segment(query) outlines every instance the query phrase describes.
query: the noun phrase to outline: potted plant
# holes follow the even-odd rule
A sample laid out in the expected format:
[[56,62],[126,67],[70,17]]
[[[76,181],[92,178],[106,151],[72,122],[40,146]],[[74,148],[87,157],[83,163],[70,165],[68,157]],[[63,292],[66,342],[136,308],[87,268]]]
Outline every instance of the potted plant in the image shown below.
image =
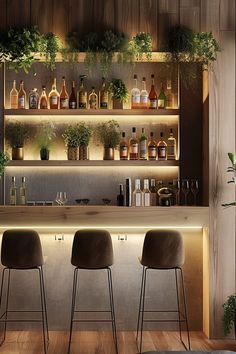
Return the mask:
[[67,148],[67,154],[68,160],[79,160],[79,155],[80,135],[80,129],[78,124],[74,125],[69,125],[62,136],[64,140],[65,144]]
[[6,126],[6,130],[5,133],[6,139],[9,143],[12,149],[12,160],[23,160],[24,158],[24,146],[25,142],[29,137],[29,131],[28,127],[24,124],[18,122],[14,123],[12,122]]
[[128,98],[128,91],[124,83],[121,79],[112,79],[112,80],[109,85],[109,91],[112,97],[113,103],[113,109],[123,109],[123,102],[126,102]]
[[36,135],[36,139],[40,150],[40,156],[41,160],[49,160],[50,149],[49,151],[49,149],[53,139],[56,137],[55,127],[53,123],[51,122],[45,122],[40,128],[37,133]]
[[6,154],[2,151],[0,151],[0,180],[2,175],[3,175],[5,168],[9,161],[9,158],[7,154]]
[[88,147],[92,134],[92,128],[88,125],[84,123],[86,122],[81,122],[78,127],[79,135],[79,159],[82,160],[88,160],[89,158],[89,154]]
[[223,305],[224,314],[223,315],[223,322],[224,332],[225,336],[229,334],[230,334],[231,330],[234,329],[234,334],[236,338],[236,294],[235,294],[228,296],[228,297],[226,301]]
[[120,141],[120,133],[119,124],[114,120],[110,120],[110,121],[98,124],[96,128],[96,133],[95,131],[98,140],[104,147],[104,154],[103,159],[106,160],[114,160],[114,150],[118,145]]

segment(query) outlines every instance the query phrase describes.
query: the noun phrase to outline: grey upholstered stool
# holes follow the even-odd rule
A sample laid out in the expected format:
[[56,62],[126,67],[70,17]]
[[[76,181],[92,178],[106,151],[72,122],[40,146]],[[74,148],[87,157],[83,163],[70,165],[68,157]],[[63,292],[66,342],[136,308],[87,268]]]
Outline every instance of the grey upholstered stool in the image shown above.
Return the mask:
[[[184,282],[182,268],[181,268],[184,263],[185,256],[184,247],[182,236],[179,232],[172,230],[159,230],[151,230],[146,233],[143,248],[142,257],[140,261],[143,268],[141,288],[140,298],[138,319],[136,340],[138,340],[139,329],[140,327],[140,341],[139,352],[142,353],[142,346],[143,324],[145,322],[168,322],[168,320],[164,320],[158,319],[154,320],[144,319],[144,312],[155,312],[159,313],[170,312],[178,314],[178,319],[171,319],[170,322],[179,322],[180,339],[187,351],[187,347],[184,342],[182,336],[182,329],[181,324],[185,321],[188,340],[188,348],[190,351],[190,340],[188,324],[186,300],[185,295]],[[175,273],[175,283],[177,299],[177,311],[145,311],[145,301],[146,279],[146,274],[149,269],[158,270],[173,270]],[[184,314],[181,313],[180,305],[178,277],[177,271],[179,271],[181,276],[181,283],[183,298]]]
[[[93,320],[74,319],[75,313],[84,312],[94,312],[92,311],[86,311],[76,310],[76,301],[78,277],[78,273],[80,269],[93,270],[107,270],[110,307],[110,311],[95,311],[104,313],[106,312],[110,313],[111,318],[106,320],[101,320],[101,322],[111,322],[112,326],[114,344],[115,344],[116,353],[118,353],[116,326],[113,295],[112,274],[110,266],[113,264],[113,250],[111,237],[108,231],[104,230],[94,230],[86,229],[84,230],[80,230],[75,233],[72,249],[72,253],[71,262],[73,266],[75,266],[73,283],[72,300],[71,312],[70,333],[69,339],[68,354],[70,354],[70,350],[73,327],[73,322],[93,322]],[[99,323],[99,320],[95,321]]]
[[[8,230],[3,233],[1,251],[1,262],[4,267],[2,277],[0,296],[0,312],[1,310],[2,300],[3,294],[4,278],[6,271],[8,271],[6,297],[6,305],[4,313],[0,316],[0,322],[4,323],[4,332],[1,344],[2,345],[6,337],[7,322],[41,322],[43,326],[44,353],[47,353],[47,351],[49,340],[47,314],[44,280],[42,265],[44,264],[40,239],[36,231],[32,230]],[[20,271],[33,270],[38,270],[40,288],[41,310],[33,311],[13,311],[8,309],[11,274],[12,270]],[[25,312],[28,313],[41,313],[41,319],[9,319],[8,317],[10,313],[19,313]]]

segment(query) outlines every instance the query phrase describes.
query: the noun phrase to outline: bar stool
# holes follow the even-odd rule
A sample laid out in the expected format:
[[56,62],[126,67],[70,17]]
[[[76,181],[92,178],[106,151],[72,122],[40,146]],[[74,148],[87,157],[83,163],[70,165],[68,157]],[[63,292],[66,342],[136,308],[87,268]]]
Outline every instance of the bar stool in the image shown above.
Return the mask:
[[[140,340],[139,353],[142,353],[143,322],[178,322],[179,324],[180,339],[186,350],[190,350],[190,339],[187,314],[187,310],[185,292],[182,268],[181,268],[184,263],[185,255],[182,235],[178,232],[173,230],[163,230],[151,230],[146,233],[143,247],[142,256],[140,262],[143,268],[140,297],[138,319],[136,341],[138,346],[139,329],[140,327]],[[177,300],[177,310],[172,311],[163,311],[159,310],[155,311],[145,311],[145,304],[146,277],[148,270],[173,270],[175,273],[175,284]],[[147,312],[163,313],[165,312],[178,313],[178,319],[165,320],[159,319],[144,319],[144,313]],[[180,305],[178,277],[178,271],[180,272],[181,278],[181,282],[184,310],[184,314],[181,313]],[[186,325],[188,344],[188,349],[182,338],[182,325],[183,321]]]
[[[43,329],[43,333],[44,353],[46,354],[47,352],[49,341],[47,313],[43,271],[42,266],[44,262],[43,259],[41,243],[38,233],[33,230],[20,230],[16,229],[14,230],[8,230],[3,233],[1,251],[1,262],[4,267],[2,277],[0,295],[0,312],[1,310],[5,274],[8,270],[6,297],[6,305],[4,313],[0,317],[0,323],[4,323],[4,328],[3,339],[0,345],[4,343],[6,337],[7,323],[10,322],[38,322],[42,323]],[[40,294],[41,310],[32,311],[8,310],[11,275],[12,270],[20,271],[37,270],[39,275]],[[8,316],[11,313],[41,313],[41,319],[9,319]]]
[[[84,229],[76,232],[74,237],[72,249],[71,264],[75,267],[74,272],[72,296],[70,330],[68,352],[70,354],[71,341],[72,337],[73,325],[74,322],[111,322],[112,326],[113,337],[116,353],[118,354],[118,350],[116,325],[113,294],[112,273],[110,266],[113,264],[113,250],[111,237],[108,231],[104,230]],[[108,285],[110,305],[110,310],[102,311],[88,311],[76,310],[76,300],[78,285],[78,274],[79,270],[106,270],[108,278]],[[75,313],[80,313],[93,312],[110,313],[111,318],[104,320],[92,320],[75,319],[74,317]]]

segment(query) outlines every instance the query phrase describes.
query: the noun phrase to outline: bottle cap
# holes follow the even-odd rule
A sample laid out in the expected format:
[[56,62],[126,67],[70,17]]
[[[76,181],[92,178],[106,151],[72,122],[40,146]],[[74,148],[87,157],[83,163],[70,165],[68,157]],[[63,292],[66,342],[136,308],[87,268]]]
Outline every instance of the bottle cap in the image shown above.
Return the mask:
[[135,179],[135,189],[140,189],[140,179]]
[[151,78],[154,78],[154,74],[153,75],[152,73]]
[[134,74],[134,79],[137,79],[137,74]]
[[22,181],[23,183],[27,180],[26,179],[25,177],[22,177]]
[[125,138],[125,132],[122,132],[122,137]]
[[16,179],[14,175],[12,178],[12,182],[15,182]]
[[134,133],[136,132],[136,128],[134,126],[132,129],[133,134]]
[[145,128],[142,128],[142,133],[146,132],[145,131]]
[[120,195],[122,192],[123,194],[124,188],[123,184],[119,184]]
[[164,135],[162,131],[160,134],[160,137],[163,137]]
[[152,132],[150,132],[150,137],[153,137],[154,135],[154,133]]
[[155,188],[155,179],[151,179],[151,186],[154,186]]
[[172,134],[173,133],[173,129],[171,127],[170,129],[170,133]]
[[146,78],[144,77],[143,76],[142,81],[146,81]]

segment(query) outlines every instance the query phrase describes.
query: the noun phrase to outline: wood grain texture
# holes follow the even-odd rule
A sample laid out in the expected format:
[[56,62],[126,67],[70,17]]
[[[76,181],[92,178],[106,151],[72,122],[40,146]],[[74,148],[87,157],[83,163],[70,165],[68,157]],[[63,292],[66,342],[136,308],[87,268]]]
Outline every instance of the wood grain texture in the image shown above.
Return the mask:
[[175,14],[179,12],[179,0],[159,0],[158,4],[159,8],[159,14],[170,13],[168,14],[173,13]]
[[79,33],[80,38],[82,38],[87,34],[94,31],[94,0],[79,0],[81,1],[73,0],[69,0],[69,12],[68,16],[69,20],[69,31],[78,31]]
[[60,38],[63,43],[65,42],[66,34],[68,33],[69,27],[69,21],[68,17],[69,11],[69,3],[68,1],[60,0],[53,0],[53,10],[52,14],[53,20],[53,32]]
[[115,26],[115,0],[102,0],[100,1],[94,1],[93,9],[94,27],[94,31],[101,37],[105,30],[111,29],[114,30]]
[[52,31],[53,25],[53,3],[52,1],[44,0],[33,0],[31,3],[31,24],[36,25],[38,25],[39,29],[42,33],[46,33]]
[[202,125],[202,144],[203,152],[202,159],[203,157],[202,172],[202,179],[203,183],[202,188],[202,198],[203,205],[209,205],[209,76],[208,71],[205,70],[203,73],[203,107],[202,116],[203,120]]
[[158,36],[158,23],[157,19],[158,15],[158,5],[156,0],[140,0],[140,26],[139,30],[142,32],[146,32],[150,33],[152,37],[153,51],[157,51],[157,44],[159,39]]
[[20,0],[22,1],[14,0],[8,0],[7,3],[7,19],[6,23],[7,27],[15,27],[13,26],[20,27],[25,27],[30,26],[31,22],[30,21],[30,0]]
[[199,32],[200,28],[200,7],[180,7],[180,23],[192,29],[193,31],[198,32]]
[[220,6],[220,30],[227,31],[234,31],[235,29],[235,1],[233,0],[224,0],[226,1],[221,1]]
[[0,14],[0,29],[2,29],[6,28],[7,22],[7,18],[6,14],[7,8],[7,0],[0,0],[0,11],[1,9]]
[[139,12],[140,7],[139,5],[140,1],[138,0],[115,0],[115,26],[118,30],[128,34],[129,36],[133,36],[139,32],[140,26],[140,10]]

